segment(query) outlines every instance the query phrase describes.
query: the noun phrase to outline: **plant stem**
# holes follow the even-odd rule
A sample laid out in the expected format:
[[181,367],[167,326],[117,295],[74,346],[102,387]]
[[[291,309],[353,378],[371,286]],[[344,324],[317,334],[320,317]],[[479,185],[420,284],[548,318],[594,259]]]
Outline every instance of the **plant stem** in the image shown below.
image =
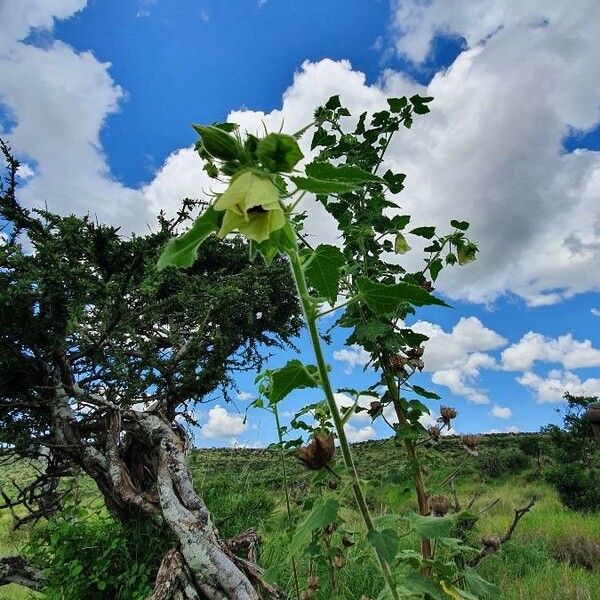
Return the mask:
[[[429,515],[428,500],[422,470],[418,460],[415,445],[411,440],[405,439],[404,444],[410,462],[416,465],[414,476],[415,486],[419,511],[421,515]],[[406,416],[400,402],[399,388],[396,383],[394,376],[386,365],[386,358],[381,361],[387,386],[393,400],[393,403],[399,424],[404,425],[408,423]],[[421,543],[421,551],[422,557],[426,560],[432,558],[431,540],[427,539],[423,539]],[[429,567],[423,568],[423,574],[428,577],[432,574]]]
[[[283,444],[283,438],[281,433],[281,429],[277,404],[273,404],[272,410],[275,418],[279,444],[279,454],[284,482],[284,485],[288,523],[291,523],[291,506],[289,492],[289,486],[285,461],[285,457],[282,444]],[[297,600],[300,600],[300,588],[295,559],[292,555],[291,561]]]
[[[292,271],[314,351],[321,383],[336,430],[344,463],[350,473],[355,500],[368,532],[374,532],[375,528],[366,501],[363,491],[360,485],[350,445],[346,436],[341,415],[335,400],[329,377],[316,322],[316,309],[309,292],[304,273],[297,251],[290,251],[289,255]],[[381,571],[393,600],[400,600],[389,565],[378,557]]]

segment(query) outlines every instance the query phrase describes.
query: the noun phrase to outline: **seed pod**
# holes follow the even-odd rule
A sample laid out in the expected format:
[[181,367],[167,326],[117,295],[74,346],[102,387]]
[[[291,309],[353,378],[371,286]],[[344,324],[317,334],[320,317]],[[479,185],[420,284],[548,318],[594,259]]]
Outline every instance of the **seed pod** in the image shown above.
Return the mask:
[[382,412],[383,408],[383,404],[378,401],[374,401],[370,403],[370,408],[367,412],[367,414],[373,418],[373,419],[378,416]]
[[340,554],[336,554],[333,558],[333,562],[332,560],[333,566],[337,569],[342,569],[346,564],[346,560],[344,556]]
[[464,449],[470,454],[477,456],[478,454],[478,446],[481,440],[480,436],[476,435],[469,434],[468,435],[464,435],[461,439]]
[[416,348],[412,348],[407,351],[407,355],[411,358],[420,358],[423,356],[424,352],[424,348],[422,347],[414,347]]
[[501,547],[501,541],[499,537],[491,535],[487,536],[483,536],[480,540],[484,547],[487,552],[494,552],[498,551]]
[[334,434],[315,434],[311,442],[306,446],[302,446],[297,449],[297,457],[309,470],[319,470],[327,466],[331,461],[335,453]]
[[452,419],[456,418],[458,414],[456,410],[450,407],[446,406],[440,406],[440,417],[436,420],[445,425],[449,426]]
[[433,516],[441,517],[447,514],[450,507],[450,503],[448,498],[444,495],[439,494],[430,496],[428,500],[429,506]]
[[408,360],[407,358],[398,354],[389,356],[389,363],[391,367],[395,370],[401,369],[407,364]]
[[440,437],[440,428],[434,425],[435,426],[430,426],[428,429],[428,433],[430,437],[433,441],[438,441]]

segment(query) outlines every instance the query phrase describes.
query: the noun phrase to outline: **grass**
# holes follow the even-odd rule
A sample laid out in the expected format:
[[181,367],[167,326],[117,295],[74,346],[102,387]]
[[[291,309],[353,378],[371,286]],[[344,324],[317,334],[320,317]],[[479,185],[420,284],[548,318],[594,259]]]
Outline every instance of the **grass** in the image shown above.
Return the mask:
[[[483,535],[503,535],[512,521],[515,509],[525,506],[533,496],[537,503],[521,521],[513,537],[500,552],[483,561],[478,569],[483,577],[499,586],[501,600],[600,600],[600,564],[590,571],[556,559],[556,547],[565,546],[577,536],[600,541],[600,514],[587,514],[575,512],[563,506],[555,493],[532,468],[492,478],[484,476],[479,459],[469,459],[457,484],[457,494],[463,507],[476,492],[480,494],[473,507],[474,512],[484,511],[479,522],[470,534],[474,543]],[[222,537],[232,536],[251,526],[258,528],[262,536],[260,562],[266,568],[268,577],[292,593],[293,583],[287,552],[289,542],[281,476],[276,457],[268,451],[244,449],[195,450],[189,460],[196,484],[212,512]],[[410,487],[385,482],[401,463],[402,451],[390,440],[359,444],[355,446],[359,472],[370,476],[369,491],[370,503],[375,514],[401,513],[415,505]],[[313,568],[321,583],[313,600],[376,598],[382,586],[370,547],[361,541],[347,550],[347,565],[335,572],[339,592],[334,596],[330,586],[331,572],[321,564]],[[429,480],[440,481],[458,464],[463,461],[464,454],[456,440],[444,440],[431,455]],[[289,467],[292,483],[292,503],[296,521],[304,516],[300,507],[311,495],[311,479],[291,457]],[[0,551],[4,554],[18,552],[27,539],[28,531],[11,534],[9,515],[0,516]],[[515,446],[516,436],[503,435],[485,438],[486,453],[503,452]],[[343,509],[344,527],[350,531],[362,529],[361,519],[348,502]],[[0,588],[0,600],[19,600],[30,597],[27,592],[15,586]],[[308,557],[302,556],[297,559],[300,578],[303,588],[310,568]],[[416,541],[409,536],[401,539],[402,548],[417,548]],[[7,478],[0,471],[0,483]],[[440,488],[434,492],[448,491]]]

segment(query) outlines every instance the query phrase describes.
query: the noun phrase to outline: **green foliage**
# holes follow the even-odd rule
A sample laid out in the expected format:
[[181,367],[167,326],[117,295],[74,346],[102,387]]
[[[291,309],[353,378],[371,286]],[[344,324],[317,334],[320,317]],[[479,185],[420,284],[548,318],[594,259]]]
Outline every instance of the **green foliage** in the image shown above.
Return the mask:
[[271,385],[269,395],[269,399],[271,403],[276,403],[280,401],[295,389],[310,388],[318,387],[318,378],[315,367],[310,365],[305,365],[297,359],[292,359],[284,367],[270,371]]
[[493,449],[495,450],[484,448],[477,458],[477,468],[485,477],[494,478],[499,478],[514,474],[520,473],[527,469],[531,468],[531,460],[518,448],[513,448]]
[[201,243],[211,234],[217,231],[218,227],[218,214],[210,205],[196,220],[193,226],[186,232],[180,236],[171,239],[161,254],[157,263],[158,270],[162,270],[168,266],[180,267],[191,267],[197,259],[197,250]]
[[151,593],[154,580],[162,557],[168,548],[170,540],[165,531],[147,522],[134,521],[125,526],[106,516],[83,516],[74,512],[65,511],[61,516],[34,530],[28,546],[27,551],[33,562],[43,568],[45,579],[43,594],[46,600],[146,600]]
[[337,247],[325,244],[320,244],[314,251],[305,253],[306,258],[303,264],[306,274],[310,283],[315,289],[319,295],[327,300],[332,304],[336,301],[339,290],[339,285],[341,274],[340,269],[345,263],[345,257]]
[[546,479],[555,486],[563,503],[571,509],[600,512],[600,450],[595,442],[590,424],[583,416],[584,412],[591,403],[598,400],[594,397],[578,397],[566,394],[567,407],[563,417],[565,427],[550,426],[545,429],[552,443],[552,464],[546,468]]

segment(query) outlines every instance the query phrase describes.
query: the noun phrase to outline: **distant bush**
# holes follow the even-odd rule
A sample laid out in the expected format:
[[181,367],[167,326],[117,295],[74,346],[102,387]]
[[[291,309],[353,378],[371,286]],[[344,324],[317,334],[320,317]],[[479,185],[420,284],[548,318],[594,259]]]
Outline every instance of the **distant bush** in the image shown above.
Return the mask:
[[545,429],[553,443],[553,462],[545,471],[546,478],[556,489],[562,502],[571,509],[585,511],[600,511],[600,453],[593,436],[591,426],[583,416],[588,405],[598,399],[591,397],[576,397],[566,393],[567,408],[563,416],[565,427],[550,426]]
[[517,474],[531,467],[531,459],[519,449],[514,447],[500,449],[485,449],[479,457],[477,462],[478,470],[484,475],[489,478],[500,478],[508,475]]
[[146,600],[152,592],[153,584],[162,557],[169,545],[169,540],[162,531],[147,522],[133,522],[126,527],[109,517],[88,516],[84,519],[69,513],[34,529],[27,551],[32,561],[44,570],[44,587],[42,591],[44,600]]
[[574,534],[566,538],[558,540],[552,545],[552,554],[554,558],[569,565],[581,567],[592,570],[598,565],[600,565],[600,542],[590,537],[579,534]]

